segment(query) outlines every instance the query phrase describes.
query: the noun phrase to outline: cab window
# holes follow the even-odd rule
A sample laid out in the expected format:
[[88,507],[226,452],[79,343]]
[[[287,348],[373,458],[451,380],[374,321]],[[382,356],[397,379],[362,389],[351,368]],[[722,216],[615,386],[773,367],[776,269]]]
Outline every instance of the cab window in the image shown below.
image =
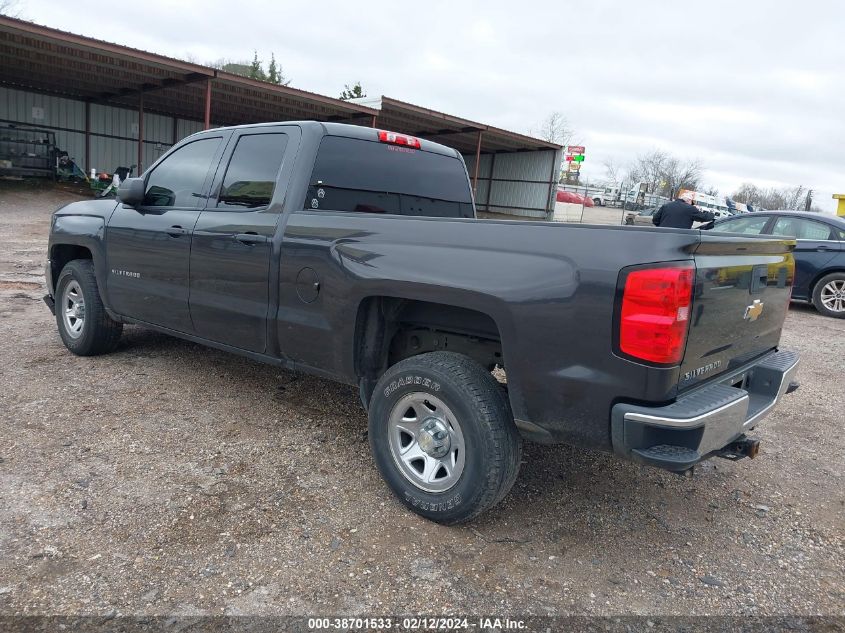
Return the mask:
[[268,206],[271,201],[287,143],[287,135],[282,133],[262,133],[264,134],[243,135],[239,138],[227,168],[216,206],[217,210],[249,210]]
[[142,206],[153,207],[199,208],[205,205],[205,193],[204,186],[213,159],[221,142],[221,137],[211,137],[191,142],[177,149],[160,163],[153,171],[147,180],[145,194]]
[[827,240],[831,239],[831,232],[829,226],[817,221],[793,217],[779,217],[775,223],[773,230],[774,235],[793,237],[798,239],[815,240]]
[[769,218],[765,216],[750,216],[752,217],[733,218],[719,223],[716,227],[717,230],[726,232],[759,235],[768,222]]

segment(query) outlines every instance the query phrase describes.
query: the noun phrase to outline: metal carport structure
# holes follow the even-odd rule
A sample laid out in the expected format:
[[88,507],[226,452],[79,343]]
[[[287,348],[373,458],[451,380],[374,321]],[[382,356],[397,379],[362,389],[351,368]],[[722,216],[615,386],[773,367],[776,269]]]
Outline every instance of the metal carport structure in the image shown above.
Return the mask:
[[139,172],[185,135],[214,126],[285,120],[337,121],[400,131],[455,147],[465,156],[479,210],[526,217],[547,218],[552,210],[562,148],[558,145],[386,97],[373,100],[345,101],[298,89],[263,82],[208,67],[11,18],[0,15],[0,124],[36,126],[56,131],[57,143],[84,164],[86,171],[94,165],[111,170],[117,163],[137,163]]

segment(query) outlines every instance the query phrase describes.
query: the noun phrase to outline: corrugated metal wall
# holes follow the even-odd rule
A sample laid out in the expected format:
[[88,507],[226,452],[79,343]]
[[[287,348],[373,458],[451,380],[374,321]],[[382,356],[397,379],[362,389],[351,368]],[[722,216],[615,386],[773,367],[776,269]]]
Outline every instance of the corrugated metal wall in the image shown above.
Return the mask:
[[[138,111],[100,104],[90,104],[90,156],[86,165],[85,150],[85,103],[81,101],[19,90],[0,86],[0,123],[25,124],[29,126],[55,131],[57,148],[68,152],[87,173],[92,167],[98,170],[111,172],[115,167],[132,165],[138,163]],[[144,119],[144,140],[143,167],[148,167],[170,147],[174,140],[174,125],[177,140],[203,129],[203,122],[180,119],[145,112]]]
[[[476,205],[479,210],[497,213],[542,219],[547,219],[554,208],[555,182],[562,156],[561,151],[544,150],[538,151],[491,154],[481,154],[476,195]],[[468,171],[471,179],[475,168],[475,155],[464,155]]]
[[[24,124],[55,131],[57,147],[68,152],[87,173],[92,167],[100,171],[110,171],[119,166],[129,166],[138,163],[137,139],[139,131],[137,110],[98,104],[90,105],[90,156],[85,160],[85,102],[9,88],[0,86],[0,123]],[[559,172],[561,153],[550,150],[482,155],[476,194],[477,209],[504,214],[545,219],[553,209],[555,188],[549,181]],[[145,112],[143,165],[146,169],[169,148],[175,141],[204,129],[201,121],[178,119]],[[470,177],[474,172],[475,154],[464,155]]]

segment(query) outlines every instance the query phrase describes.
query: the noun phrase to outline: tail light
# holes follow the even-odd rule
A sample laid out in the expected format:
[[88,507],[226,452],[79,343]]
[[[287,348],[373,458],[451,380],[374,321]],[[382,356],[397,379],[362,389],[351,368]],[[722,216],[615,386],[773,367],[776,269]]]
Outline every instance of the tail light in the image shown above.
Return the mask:
[[421,143],[419,139],[414,137],[387,131],[381,130],[378,133],[379,142],[381,142],[404,146],[417,149],[421,149]]
[[694,270],[691,266],[643,269],[631,271],[625,279],[620,315],[619,344],[620,351],[630,356],[650,362],[662,364],[678,364],[683,357],[687,335],[694,282]]

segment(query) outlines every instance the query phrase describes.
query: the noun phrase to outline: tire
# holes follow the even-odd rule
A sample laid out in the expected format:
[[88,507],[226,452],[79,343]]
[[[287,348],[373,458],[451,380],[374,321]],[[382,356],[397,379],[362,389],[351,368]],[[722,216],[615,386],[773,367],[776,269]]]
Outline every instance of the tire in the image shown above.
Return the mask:
[[600,207],[603,206],[602,202],[600,198],[594,198],[593,201],[595,205]]
[[468,521],[502,500],[511,488],[517,476],[521,457],[521,439],[513,421],[506,395],[494,377],[476,362],[465,356],[449,352],[431,352],[403,360],[387,370],[377,383],[369,407],[369,440],[374,459],[383,478],[400,500],[412,511],[430,520],[447,525]]
[[845,318],[845,272],[835,272],[822,277],[815,285],[813,291],[812,302],[816,309],[823,315],[836,318]]
[[122,333],[122,324],[111,319],[104,308],[98,289],[92,260],[79,259],[71,261],[64,266],[57,280],[55,298],[55,316],[60,336],[67,349],[78,356],[92,356],[111,352],[116,346]]

